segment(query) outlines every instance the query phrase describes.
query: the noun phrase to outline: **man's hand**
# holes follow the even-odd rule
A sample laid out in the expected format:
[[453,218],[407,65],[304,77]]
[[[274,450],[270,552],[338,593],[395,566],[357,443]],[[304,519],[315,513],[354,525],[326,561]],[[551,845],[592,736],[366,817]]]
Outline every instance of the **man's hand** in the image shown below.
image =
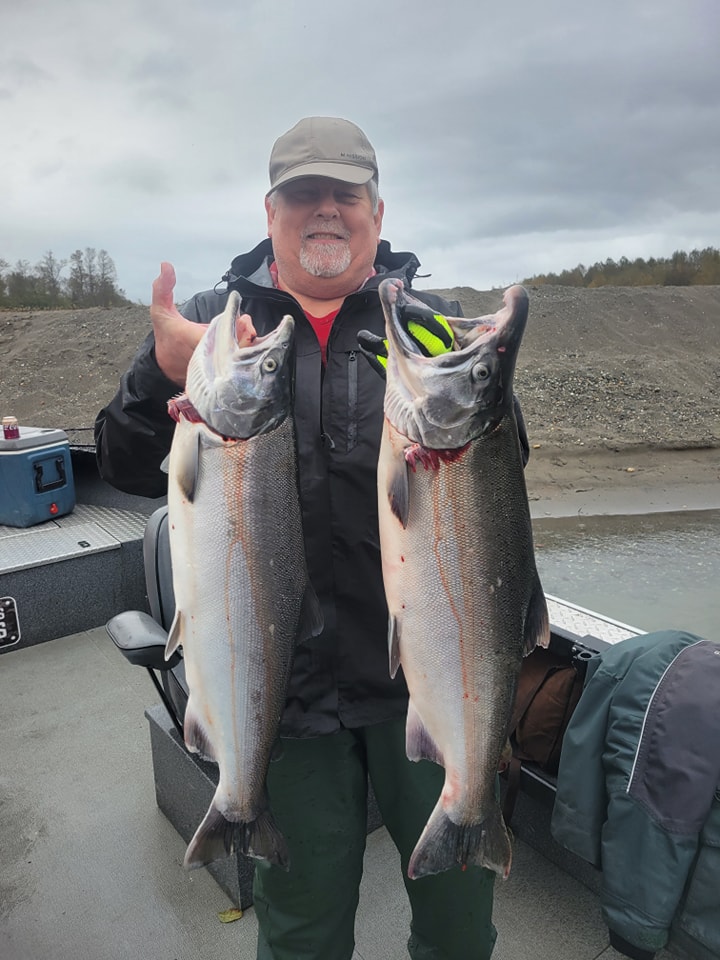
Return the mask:
[[[400,308],[399,317],[406,330],[416,343],[424,356],[433,357],[452,350],[454,342],[454,335],[446,318],[440,314],[436,313],[429,307],[412,304]],[[360,331],[358,335],[358,342],[361,350],[374,369],[384,378],[386,374],[388,347],[387,340],[367,331]]]
[[150,313],[155,339],[155,359],[163,374],[181,387],[185,386],[188,364],[193,352],[207,328],[206,325],[194,323],[181,315],[174,304],[173,294],[176,278],[174,267],[169,263],[163,261],[159,277],[153,283]]

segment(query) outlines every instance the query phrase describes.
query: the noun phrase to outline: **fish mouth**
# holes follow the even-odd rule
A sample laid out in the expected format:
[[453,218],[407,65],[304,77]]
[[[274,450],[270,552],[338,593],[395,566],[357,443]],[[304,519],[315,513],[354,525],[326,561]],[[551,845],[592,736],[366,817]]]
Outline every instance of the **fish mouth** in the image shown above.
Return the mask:
[[503,307],[494,315],[470,319],[446,317],[454,336],[453,349],[435,356],[426,356],[402,319],[404,306],[416,305],[427,311],[427,305],[405,291],[402,281],[393,277],[380,284],[379,293],[385,314],[388,345],[387,380],[385,410],[388,420],[407,438],[431,449],[455,449],[495,428],[512,406],[512,384],[515,361],[527,318],[528,296],[523,287],[515,286],[505,291]]
[[403,307],[413,305],[427,310],[427,305],[407,292],[401,280],[393,277],[380,285],[379,292],[385,310],[387,331],[393,334],[397,346],[404,353],[441,367],[449,362],[453,366],[457,364],[458,355],[485,342],[490,342],[494,336],[499,339],[498,349],[503,352],[509,348],[519,346],[527,316],[528,296],[522,285],[514,285],[507,289],[503,296],[503,307],[495,314],[476,318],[450,317],[445,318],[451,327],[455,340],[454,346],[449,352],[430,357],[424,354],[419,344],[409,333],[401,318]]
[[251,362],[272,345],[280,349],[287,349],[293,338],[294,328],[294,319],[289,315],[285,315],[281,321],[278,327],[264,335],[260,336],[253,331],[250,341],[246,343],[238,336],[236,326],[231,329],[235,347],[237,352],[233,358],[236,362]]
[[277,328],[262,336],[258,336],[250,317],[241,313],[241,298],[234,290],[230,295],[224,312],[213,320],[192,356],[188,369],[186,393],[203,423],[213,432],[226,439],[244,439],[268,432],[280,424],[288,414],[292,403],[294,340],[295,321],[290,315],[284,316]]
[[285,315],[278,327],[259,337],[249,315],[240,313],[241,301],[240,295],[233,291],[230,295],[224,312],[211,321],[199,346],[204,358],[203,366],[206,371],[209,380],[230,375],[233,368],[237,363],[252,362],[276,340],[278,347],[285,347],[293,336],[294,322],[291,316]]

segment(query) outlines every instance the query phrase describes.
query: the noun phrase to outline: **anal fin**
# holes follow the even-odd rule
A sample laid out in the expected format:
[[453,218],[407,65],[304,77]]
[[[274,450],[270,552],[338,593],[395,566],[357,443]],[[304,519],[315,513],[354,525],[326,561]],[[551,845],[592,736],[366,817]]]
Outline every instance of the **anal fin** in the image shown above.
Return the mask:
[[183,728],[185,744],[188,750],[199,755],[206,760],[217,763],[214,747],[194,708],[191,694],[187,705],[183,722]]
[[423,759],[429,760],[443,766],[445,765],[443,754],[427,730],[420,715],[414,705],[411,698],[408,704],[406,727],[406,756],[412,761],[417,761]]

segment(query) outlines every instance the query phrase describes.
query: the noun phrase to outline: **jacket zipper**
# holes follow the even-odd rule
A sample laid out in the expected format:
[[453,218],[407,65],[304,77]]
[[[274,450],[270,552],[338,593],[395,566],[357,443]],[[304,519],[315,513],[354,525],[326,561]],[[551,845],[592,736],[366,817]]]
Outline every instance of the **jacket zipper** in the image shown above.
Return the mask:
[[356,351],[353,350],[348,353],[348,392],[347,415],[348,420],[347,425],[347,452],[350,452],[357,445],[358,427],[357,413],[358,399],[358,366],[357,362]]

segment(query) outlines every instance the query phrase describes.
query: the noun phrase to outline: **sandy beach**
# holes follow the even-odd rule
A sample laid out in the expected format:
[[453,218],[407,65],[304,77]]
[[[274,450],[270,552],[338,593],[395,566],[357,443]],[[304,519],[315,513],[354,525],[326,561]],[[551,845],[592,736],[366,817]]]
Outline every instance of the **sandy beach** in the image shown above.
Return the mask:
[[[525,476],[534,517],[598,513],[633,513],[720,508],[720,286],[585,289],[539,286],[530,288],[530,316],[517,367],[515,390],[521,402],[533,451]],[[139,344],[151,328],[146,306],[134,305],[122,308],[51,311],[0,311],[0,350],[4,359],[0,387],[0,415],[14,414],[23,425],[64,428],[73,446],[92,447],[92,427],[97,411],[110,399]],[[438,292],[461,303],[465,316],[479,316],[499,309],[503,292],[457,288]]]

